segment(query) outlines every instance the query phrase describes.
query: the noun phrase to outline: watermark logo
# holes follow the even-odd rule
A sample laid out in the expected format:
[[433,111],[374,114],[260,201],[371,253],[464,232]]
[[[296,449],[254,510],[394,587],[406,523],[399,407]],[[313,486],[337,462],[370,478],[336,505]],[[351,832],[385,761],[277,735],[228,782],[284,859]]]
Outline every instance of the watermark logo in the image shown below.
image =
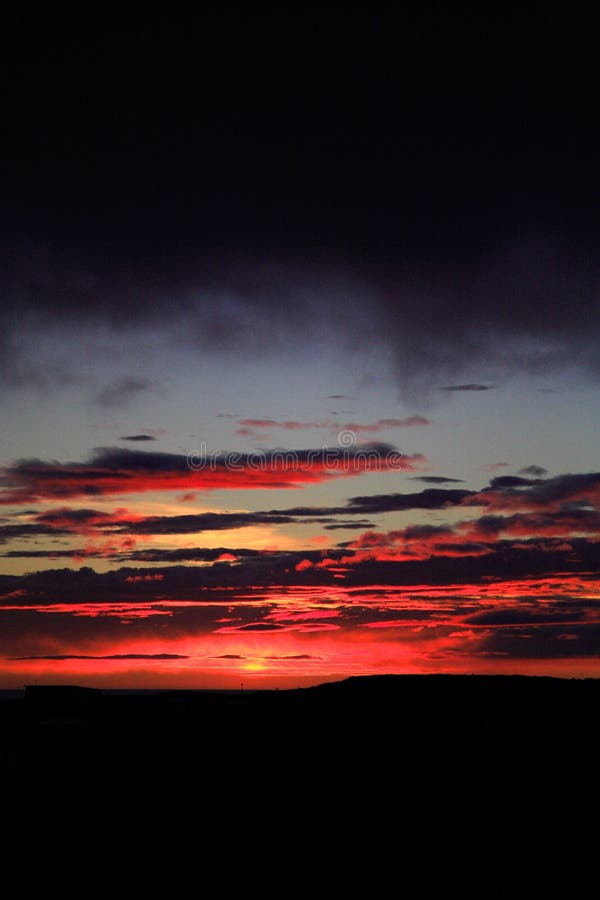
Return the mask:
[[335,473],[391,470],[401,471],[411,467],[407,456],[396,449],[384,444],[358,444],[356,432],[342,429],[337,436],[337,447],[324,446],[318,449],[300,450],[277,449],[266,451],[245,452],[229,450],[209,451],[205,442],[201,442],[200,448],[187,455],[187,467],[193,471],[267,472],[278,473],[309,472],[316,469]]
[[337,441],[340,447],[351,447],[357,445],[357,437],[354,431],[350,430],[343,430],[338,433],[337,437]]

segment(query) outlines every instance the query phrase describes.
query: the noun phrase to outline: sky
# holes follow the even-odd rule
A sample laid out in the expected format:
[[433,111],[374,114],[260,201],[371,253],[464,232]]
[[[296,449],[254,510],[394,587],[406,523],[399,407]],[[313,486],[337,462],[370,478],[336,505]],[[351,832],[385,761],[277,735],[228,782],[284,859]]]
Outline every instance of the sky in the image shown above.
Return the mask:
[[600,484],[599,445],[600,247],[599,136],[594,114],[599,72],[590,23],[578,12],[459,15],[442,9],[392,15],[381,8],[350,11],[328,6],[293,11],[251,10],[231,4],[193,18],[97,21],[34,12],[8,15],[3,35],[0,260],[0,688],[35,683],[78,683],[101,687],[286,688],[371,673],[518,673],[584,677],[600,673]]

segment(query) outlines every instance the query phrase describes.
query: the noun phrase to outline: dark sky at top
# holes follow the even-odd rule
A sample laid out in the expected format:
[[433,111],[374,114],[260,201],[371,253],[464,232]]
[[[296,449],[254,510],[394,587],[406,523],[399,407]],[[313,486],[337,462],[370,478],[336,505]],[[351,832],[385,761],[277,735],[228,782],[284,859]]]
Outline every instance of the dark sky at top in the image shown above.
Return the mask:
[[404,254],[428,257],[470,255],[514,228],[556,230],[575,240],[598,231],[597,132],[594,113],[598,65],[589,22],[576,14],[488,13],[462,18],[449,10],[428,13],[306,9],[267,12],[226,6],[220,11],[164,19],[151,16],[125,21],[116,13],[58,20],[52,11],[20,18],[3,26],[2,183],[5,229],[95,247],[117,244],[126,255],[185,252],[189,245],[255,251],[311,252],[378,262]]
[[[48,377],[28,350],[35,342],[25,330],[93,325],[101,319],[121,328],[186,318],[204,348],[238,351],[242,319],[245,352],[262,354],[265,345],[297,342],[299,320],[329,342],[385,346],[405,395],[433,384],[496,380],[515,371],[555,372],[572,366],[597,377],[600,200],[597,170],[600,147],[595,113],[599,66],[590,20],[574,11],[551,15],[546,9],[458,16],[453,9],[421,12],[308,8],[264,11],[227,5],[191,16],[56,16],[51,12],[12,17],[2,34],[1,255],[0,376],[14,384],[47,383]],[[238,315],[228,313],[219,297],[236,296]],[[201,315],[188,300],[203,295]]]

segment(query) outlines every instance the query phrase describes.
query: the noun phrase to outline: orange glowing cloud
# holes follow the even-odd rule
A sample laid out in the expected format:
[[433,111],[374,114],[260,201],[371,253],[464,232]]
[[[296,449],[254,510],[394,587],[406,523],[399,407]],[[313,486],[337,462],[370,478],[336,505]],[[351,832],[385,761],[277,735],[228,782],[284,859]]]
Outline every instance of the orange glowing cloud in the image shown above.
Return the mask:
[[404,455],[389,444],[357,444],[353,446],[293,451],[277,450],[253,454],[234,452],[209,454],[205,451],[182,455],[128,450],[119,448],[97,451],[89,463],[48,463],[37,460],[22,461],[4,469],[0,476],[0,504],[23,503],[43,499],[63,499],[68,497],[108,495],[163,490],[189,492],[222,489],[290,488],[340,477],[350,477],[373,471],[412,471],[425,460],[421,454]]
[[[586,658],[589,671],[599,668],[595,649],[600,627],[600,583],[596,576],[555,574],[541,578],[499,579],[476,584],[346,587],[257,588],[243,593],[236,589],[220,590],[213,599],[190,601],[155,600],[146,602],[28,605],[11,604],[0,611],[28,623],[34,615],[37,628],[16,643],[7,633],[0,636],[0,672],[36,672],[37,676],[84,672],[97,678],[114,671],[147,671],[148,659],[155,658],[154,684],[162,684],[165,671],[175,668],[188,685],[201,684],[206,672],[217,667],[225,682],[243,671],[283,674],[290,678],[374,672],[488,671],[498,655],[517,672],[522,662],[548,673],[569,657]],[[156,629],[157,615],[169,623],[168,629]]]

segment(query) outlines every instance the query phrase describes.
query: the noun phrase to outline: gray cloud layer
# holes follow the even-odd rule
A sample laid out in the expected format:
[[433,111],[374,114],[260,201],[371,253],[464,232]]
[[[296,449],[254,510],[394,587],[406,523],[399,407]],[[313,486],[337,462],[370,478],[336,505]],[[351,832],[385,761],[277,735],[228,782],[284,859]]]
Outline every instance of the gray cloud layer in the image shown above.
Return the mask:
[[[174,353],[185,353],[187,359],[242,353],[246,359],[268,354],[280,359],[291,352],[310,355],[321,343],[359,353],[379,347],[388,377],[397,381],[406,395],[435,390],[439,401],[443,393],[490,391],[493,381],[519,371],[542,375],[572,369],[595,379],[600,373],[598,350],[600,333],[600,256],[592,246],[575,250],[564,241],[527,237],[472,255],[469,261],[437,259],[428,264],[401,251],[393,264],[350,265],[332,258],[310,266],[301,259],[268,264],[236,258],[190,257],[133,265],[74,253],[67,248],[5,247],[0,350],[0,376],[5,386],[54,387],[69,384],[82,375],[81,347],[98,328],[133,347],[145,336],[160,338],[166,369]],[[125,406],[154,385],[137,370],[98,384],[93,402],[104,407]],[[90,348],[85,370],[100,366],[102,350]]]

